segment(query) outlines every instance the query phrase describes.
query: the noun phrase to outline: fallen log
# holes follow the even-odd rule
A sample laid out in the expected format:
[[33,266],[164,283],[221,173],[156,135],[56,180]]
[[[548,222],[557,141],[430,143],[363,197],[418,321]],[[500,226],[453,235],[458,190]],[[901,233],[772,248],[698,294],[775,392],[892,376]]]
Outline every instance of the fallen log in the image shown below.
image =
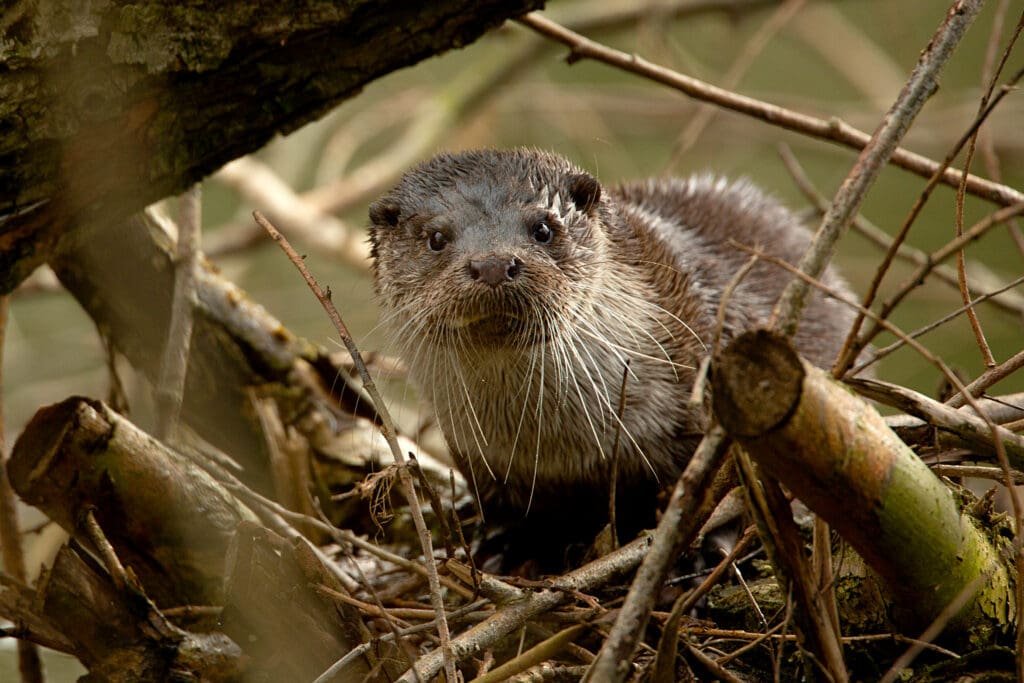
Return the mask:
[[[280,483],[273,480],[271,451],[253,397],[272,397],[286,425],[332,425],[337,432],[352,424],[355,415],[372,421],[376,416],[372,403],[324,351],[291,333],[279,320],[203,261],[197,275],[197,299],[193,304],[194,323],[181,418],[202,437],[242,465],[241,479],[263,493],[273,493]],[[154,385],[159,381],[161,351],[170,326],[170,299],[174,286],[173,227],[155,212],[145,211],[105,227],[84,228],[68,239],[52,264],[61,281],[108,338],[112,346]]]
[[221,604],[223,595],[222,582],[228,545],[240,521],[256,521],[256,515],[194,461],[160,443],[97,400],[71,398],[38,411],[15,443],[8,469],[13,488],[24,501],[39,508],[90,551],[98,552],[94,539],[85,529],[82,521],[91,513],[125,567],[136,576],[148,595],[161,607]]
[[966,590],[975,592],[949,624],[961,631],[1004,632],[1012,627],[1015,611],[1008,572],[1002,556],[969,515],[962,513],[951,490],[890,430],[874,408],[819,369],[802,360],[785,339],[763,330],[744,334],[721,353],[715,362],[712,382],[715,413],[728,431],[758,463],[833,527],[886,582],[897,623],[915,627],[927,625]]

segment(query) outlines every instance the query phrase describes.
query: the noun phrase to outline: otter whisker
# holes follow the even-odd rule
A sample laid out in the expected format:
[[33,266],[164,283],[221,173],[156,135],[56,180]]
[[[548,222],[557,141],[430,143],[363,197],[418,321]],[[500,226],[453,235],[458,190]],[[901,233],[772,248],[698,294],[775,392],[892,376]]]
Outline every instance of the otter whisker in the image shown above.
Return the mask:
[[592,285],[589,290],[605,294],[614,294],[615,298],[610,297],[613,302],[622,297],[624,303],[630,304],[629,311],[634,313],[641,312],[646,315],[667,334],[674,339],[676,334],[659,318],[663,314],[672,321],[680,325],[702,348],[705,352],[709,349],[705,343],[692,327],[678,316],[662,306],[616,290],[607,288],[603,289],[596,285]]
[[538,388],[538,396],[536,414],[537,427],[536,432],[536,440],[534,450],[534,459],[532,476],[526,508],[524,514],[528,514],[532,504],[535,491],[540,460],[541,444],[541,437],[543,433],[543,421],[545,412],[544,399],[545,379],[544,375],[545,371],[545,357],[546,346],[541,343],[540,348],[541,357],[539,367],[540,374]]
[[[535,369],[537,368],[537,351],[531,348],[526,350],[530,360],[521,390],[523,398],[522,405],[506,468],[504,481],[507,481],[510,475],[517,448],[527,414],[528,398],[533,385]],[[541,385],[539,390],[540,396],[539,403],[543,396],[543,371],[544,361],[542,344],[540,367],[541,377],[540,381]]]
[[[635,449],[637,454],[641,457],[648,469],[657,477],[657,471],[644,452],[644,450],[634,436],[631,431],[618,414],[617,407],[613,405],[612,398],[607,392],[601,394],[594,385],[596,399],[601,409],[602,419],[602,425],[604,425],[604,415],[609,414]],[[604,460],[605,456],[602,440],[596,439],[600,455]],[[581,358],[577,354],[577,359],[580,363],[582,368],[589,378],[590,374]]]
[[492,479],[498,480],[485,453],[485,447],[487,443],[487,436],[477,414],[476,408],[464,375],[462,364],[452,362],[450,366],[451,372],[455,375],[462,390],[463,403],[471,419],[471,427],[470,432],[474,439],[479,456]]

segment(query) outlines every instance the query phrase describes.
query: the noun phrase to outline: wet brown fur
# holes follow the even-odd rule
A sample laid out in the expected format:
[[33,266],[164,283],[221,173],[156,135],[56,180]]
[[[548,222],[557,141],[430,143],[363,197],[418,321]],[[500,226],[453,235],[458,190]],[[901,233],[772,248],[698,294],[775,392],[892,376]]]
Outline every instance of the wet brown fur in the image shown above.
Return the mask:
[[[456,463],[478,491],[486,512],[507,523],[526,518],[543,525],[575,518],[581,540],[605,522],[612,448],[618,436],[619,508],[627,529],[650,523],[656,490],[674,483],[706,425],[704,410],[687,406],[695,369],[711,345],[717,311],[729,279],[750,256],[729,243],[734,239],[795,263],[808,243],[809,233],[789,211],[751,185],[701,175],[687,180],[647,181],[606,189],[587,173],[561,157],[530,149],[441,155],[412,170],[370,209],[375,281],[387,320],[415,378],[433,403]],[[729,299],[722,343],[766,321],[789,276],[770,264],[758,263]],[[841,304],[815,294],[795,339],[800,352],[821,366],[831,361],[853,316]],[[521,263],[507,281],[488,285],[475,277],[472,263]],[[538,220],[550,225],[555,236],[545,245],[532,238]],[[620,421],[618,402],[627,357],[626,404]],[[432,251],[428,240],[439,231],[444,238],[441,251]],[[845,284],[830,270],[824,280],[843,291]]]

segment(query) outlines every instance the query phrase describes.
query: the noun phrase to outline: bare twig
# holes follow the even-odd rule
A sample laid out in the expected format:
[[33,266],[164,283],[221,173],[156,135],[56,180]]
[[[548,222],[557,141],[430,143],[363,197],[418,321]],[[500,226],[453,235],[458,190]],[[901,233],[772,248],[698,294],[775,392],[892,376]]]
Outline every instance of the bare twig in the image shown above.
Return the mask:
[[[1000,0],[993,18],[993,24],[985,56],[981,78],[982,85],[988,83],[992,80],[996,57],[1006,15],[1009,9],[1009,0]],[[994,138],[990,131],[981,135],[979,141],[979,147],[986,170],[990,178],[997,182],[1001,182],[1001,172],[999,160],[995,149]],[[1024,255],[1024,235],[1018,221],[1012,220],[1007,224],[1010,234],[1019,251]],[[1024,24],[1024,11],[1017,23],[1015,37],[1020,33]]]
[[703,666],[715,679],[723,681],[727,683],[742,683],[743,679],[730,672],[722,665],[694,646],[688,644],[687,648],[691,656]]
[[361,376],[365,389],[370,396],[381,420],[381,430],[390,447],[399,472],[400,481],[421,543],[428,575],[431,598],[437,617],[438,631],[446,678],[455,681],[455,670],[444,606],[429,530],[426,525],[405,457],[397,441],[394,423],[379,392],[376,387],[347,328],[331,300],[329,291],[325,293],[307,269],[302,259],[291,247],[282,234],[257,211],[253,213],[255,219],[279,245],[299,271],[324,308],[349,352]]
[[[224,469],[210,466],[209,463],[197,463],[254,511],[262,511],[261,517],[271,529],[287,538],[305,539],[296,527],[310,527],[331,537],[339,544],[353,546],[415,574],[427,579],[428,571],[426,566],[391,552],[366,540],[347,530],[336,528],[318,518],[286,509],[277,502],[254,491]],[[443,576],[442,581],[448,587],[466,597],[471,597],[471,593],[462,589],[461,585]],[[335,567],[316,546],[310,544],[310,548],[330,567]],[[347,577],[339,573],[335,573],[342,581],[346,581]]]
[[[967,316],[974,333],[986,367],[991,369],[996,363],[976,312],[971,304],[971,299],[966,270],[966,261],[963,249],[960,249],[957,254],[958,283],[962,299],[967,308]],[[982,119],[985,113],[998,79],[1020,32],[1020,24],[1018,30],[1012,37],[1004,50],[1002,58],[991,77],[986,90],[979,103],[978,119]],[[956,205],[954,213],[955,236],[960,237],[963,231],[963,218],[965,202],[965,184],[962,180],[956,190]],[[969,171],[976,147],[980,130],[980,125],[974,129],[968,143],[963,164],[965,171]],[[1008,92],[1008,87],[1014,85],[1024,72],[1022,69],[1001,92],[1002,95]]]
[[[837,646],[842,632],[839,616],[834,582],[833,559],[830,526],[824,518],[816,516],[813,523],[813,540],[811,554],[811,572],[814,584],[820,592],[820,602],[821,608],[824,614],[820,617],[829,619],[831,631],[837,639]],[[840,645],[840,657],[842,657],[842,650]]]
[[[1003,483],[1005,479],[1005,474],[1001,468],[988,466],[956,465],[937,464],[929,466],[936,475],[955,478],[973,478],[986,479]],[[1015,469],[1012,473],[1012,481],[1014,485],[1024,484],[1024,473]]]
[[[711,102],[721,107],[735,111],[783,128],[856,149],[864,149],[872,137],[837,119],[824,120],[713,86],[705,82],[652,63],[636,55],[630,55],[595,42],[552,21],[537,13],[531,13],[519,18],[519,22],[538,32],[571,48],[570,62],[586,59],[593,59],[666,85],[698,100]],[[968,192],[1002,205],[1008,205],[1024,200],[1024,194],[1010,187],[989,181],[972,175],[968,177]],[[924,177],[929,177],[941,168],[938,162],[898,147],[892,152],[890,163]],[[958,169],[947,169],[942,174],[942,182],[956,188],[962,174]]]
[[[962,306],[950,312],[938,319],[907,334],[909,339],[916,339],[938,328],[962,314],[971,306],[976,305],[985,301],[990,301],[1004,292],[1024,283],[1024,275],[997,290],[974,298],[969,305]],[[991,368],[983,376],[988,383],[978,385],[984,387],[980,389],[973,389],[972,393],[977,396],[982,392],[983,388],[989,386],[1017,369],[1018,365],[1014,365],[1016,355],[995,368]],[[862,361],[849,372],[854,375],[907,344],[903,339],[898,339],[890,345],[876,350],[867,358]],[[983,382],[980,376],[976,382]]]
[[735,291],[758,262],[758,255],[752,254],[748,259],[733,275],[725,286],[717,309],[715,326],[712,347],[712,354],[717,354],[721,347],[721,341],[728,310],[728,305]]
[[655,532],[651,546],[631,586],[620,613],[585,680],[592,681],[607,681],[624,680],[628,675],[633,653],[649,619],[657,592],[678,552],[698,532],[703,521],[695,512],[716,493],[712,482],[725,460],[729,440],[722,427],[714,426],[707,432],[675,486],[669,503]]
[[[978,396],[988,388],[1024,366],[1024,349],[995,367],[989,369],[965,387],[972,396]],[[961,394],[957,393],[948,400],[947,404],[956,407],[964,405],[967,399]]]
[[102,560],[116,587],[120,590],[124,590],[130,583],[130,578],[111,543],[107,538],[95,517],[94,511],[90,508],[85,513],[81,522],[82,529],[92,544]]
[[736,564],[737,560],[757,538],[756,527],[750,526],[744,532],[733,548],[723,558],[715,568],[705,579],[701,584],[689,592],[681,603],[681,612],[685,614],[695,607],[698,601],[712,589],[726,572]]
[[[7,474],[7,456],[3,396],[3,358],[9,310],[9,296],[0,296],[0,557],[3,569],[20,583],[26,583],[27,575],[21,539],[18,517],[17,501]],[[18,639],[18,660],[22,683],[42,683],[43,679],[42,666],[37,646],[28,640]]]
[[624,365],[622,382],[620,388],[620,392],[617,413],[618,417],[610,460],[609,511],[609,526],[611,534],[611,549],[619,548],[617,524],[617,494],[619,463],[619,452],[621,432],[626,405],[626,391],[630,370],[631,359],[627,358]]
[[507,662],[476,679],[476,683],[499,683],[506,680],[510,677],[555,656],[587,629],[586,625],[579,624],[566,628]]
[[[922,265],[883,303],[873,324],[858,337],[855,344],[850,347],[850,355],[845,364],[851,363],[859,351],[867,346],[884,327],[881,321],[888,317],[903,299],[918,286],[921,284],[934,267],[957,253],[957,251],[969,242],[976,240],[993,227],[1013,217],[1024,213],[1024,201],[993,212],[964,232],[962,236],[951,241],[931,254],[927,262]],[[841,365],[837,363],[837,373]]]
[[[614,576],[630,571],[638,565],[650,548],[651,541],[650,537],[642,537],[582,567],[554,579],[550,582],[551,588],[532,593],[521,599],[503,605],[488,619],[452,639],[451,646],[455,657],[460,660],[478,653],[510,634],[516,632],[530,621],[562,604],[574,595],[603,585]],[[428,680],[437,674],[441,667],[440,653],[435,650],[421,657],[412,670],[407,672],[399,679],[399,683],[413,683],[416,673],[422,680]]]
[[[906,238],[912,225],[940,180],[942,174],[959,152],[968,142],[1009,90],[1004,87],[977,115],[970,126],[948,152],[941,165],[933,174],[911,208],[875,274],[863,300],[866,308],[874,302],[884,276],[890,267],[896,251]],[[857,337],[864,317],[858,316],[848,334],[833,370],[835,377],[844,374],[856,356],[871,340],[870,332]],[[1024,73],[1023,69],[1011,81],[1016,82]],[[957,284],[960,288],[960,272],[958,268],[957,275]],[[885,318],[889,313],[882,313]],[[877,334],[877,328],[872,329]],[[959,182],[955,187],[960,188]]]
[[[838,241],[883,167],[893,155],[899,143],[927,100],[938,87],[938,75],[983,4],[980,0],[965,0],[952,6],[923,53],[908,81],[835,195],[810,246],[799,263],[799,270],[815,278],[820,277],[831,259]],[[776,308],[775,326],[789,336],[794,334],[803,311],[809,286],[800,279],[793,279],[785,289]]]
[[988,424],[985,417],[980,417],[953,408],[906,388],[876,380],[852,379],[847,383],[861,394],[920,418],[941,429],[952,432],[971,445],[981,454],[995,455],[993,439],[994,434],[1005,448],[1011,464],[1015,469],[1024,470],[1024,437],[1013,433],[1000,426]]
[[[976,301],[985,301],[1001,309],[1024,318],[1024,297],[1012,292],[1006,292],[1007,287],[1000,280],[997,275],[982,263],[973,265],[975,284],[981,279],[985,288],[989,290],[1001,290],[976,299]],[[828,201],[816,188],[789,146],[783,143],[778,146],[780,157],[799,189],[818,211],[822,216],[827,209]],[[890,249],[894,241],[886,232],[869,221],[862,214],[853,217],[852,226],[855,231],[876,246],[884,250]],[[904,243],[896,246],[895,257],[920,267],[928,263],[930,256],[925,252]],[[956,270],[943,265],[936,265],[931,271],[939,280],[954,288],[958,286]]]
[[442,539],[446,550],[446,554],[449,559],[454,556],[456,538],[450,526],[444,505],[420,466],[414,454],[409,452],[409,467],[418,480],[421,488],[427,496],[439,525]]
[[[778,480],[766,472],[760,465],[756,465],[745,449],[738,449],[735,461],[748,502],[747,509],[751,511],[758,526],[767,555],[771,561],[780,584],[789,592],[788,612],[799,617],[797,642],[805,658],[816,664],[828,679],[840,683],[849,680],[839,639],[840,634],[829,615],[824,587],[816,584],[806,560],[799,531],[792,516],[790,504]],[[781,667],[781,650],[776,656],[776,668]]]
[[199,185],[195,185],[182,196],[175,260],[175,277],[170,322],[160,370],[159,380],[156,386],[158,419],[156,435],[159,439],[166,441],[176,428],[182,406],[193,326],[193,310],[197,300],[197,284],[201,215],[201,197]]
[[675,680],[675,666],[679,644],[680,626],[683,616],[688,614],[702,597],[716,585],[730,568],[735,566],[736,559],[745,551],[756,537],[756,527],[750,526],[730,552],[723,558],[709,575],[697,586],[679,597],[673,607],[669,617],[664,626],[659,641],[651,679],[655,683],[660,683]]
[[[329,683],[336,680],[339,673],[360,656],[365,654],[380,643],[399,639],[404,636],[416,634],[435,627],[435,623],[432,621],[391,632],[357,646],[333,664],[312,682],[315,683]],[[448,617],[454,620],[483,607],[484,601],[476,601],[451,612]]]
[[[1014,541],[1016,576],[1015,596],[1019,604],[1024,598],[1024,505],[1019,488],[1012,485],[1013,474],[1003,445],[995,438],[999,463],[1005,474],[1004,485],[1007,486],[1015,519],[1015,533]],[[1019,70],[1001,90],[995,98],[991,97],[997,81],[1024,26],[1024,12],[1022,12],[1014,32],[1008,41],[998,65],[993,70],[991,56],[998,38],[995,34],[990,38],[983,72],[992,71],[987,89],[979,105],[979,109],[984,110],[990,98],[994,101],[1009,91],[1024,75],[1024,69]],[[1003,372],[1013,372],[997,366],[976,314],[972,308],[967,312],[987,369],[984,382],[996,382]],[[962,229],[965,189],[962,181],[957,189],[957,201],[955,215],[955,223],[958,236]],[[967,286],[965,259],[962,249],[958,254],[961,292],[965,303],[969,302],[970,296]],[[1018,651],[1024,646],[1024,614],[1018,611],[1016,618],[1015,644]],[[978,131],[974,132],[969,145],[964,165],[967,171],[978,139]],[[1024,683],[1024,659],[1016,657],[1016,674],[1019,682]],[[984,390],[963,388],[961,392],[963,399],[975,405],[972,391]],[[1021,360],[1015,357],[1002,365],[1019,367]],[[996,429],[988,419],[987,421],[995,436]],[[1010,224],[1011,235],[1018,236],[1014,232],[1015,225]],[[1021,470],[1021,463],[1014,463],[1015,469]],[[1024,358],[1024,351],[1016,355]]]
[[934,620],[925,630],[915,643],[897,659],[883,677],[880,683],[893,683],[904,669],[909,666],[916,657],[924,648],[924,644],[935,640],[941,633],[945,627],[970,600],[988,577],[983,575],[978,577],[964,588]]
[[[745,45],[743,50],[736,58],[721,81],[721,88],[734,89],[742,78],[775,35],[805,6],[807,0],[785,0],[760,27],[756,33]],[[665,174],[670,173],[696,142],[712,120],[718,109],[707,103],[703,103],[676,140],[673,151],[665,167]]]

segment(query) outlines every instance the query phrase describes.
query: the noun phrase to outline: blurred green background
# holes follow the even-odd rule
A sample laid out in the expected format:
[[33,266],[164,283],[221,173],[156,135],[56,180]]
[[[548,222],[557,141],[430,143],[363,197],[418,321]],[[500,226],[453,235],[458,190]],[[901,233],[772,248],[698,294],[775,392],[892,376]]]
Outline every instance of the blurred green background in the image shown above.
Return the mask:
[[[674,91],[594,62],[565,63],[566,51],[511,23],[474,44],[381,79],[319,121],[272,142],[257,156],[298,192],[345,175],[356,182],[382,166],[393,176],[417,159],[443,149],[523,145],[550,149],[570,157],[608,182],[671,172],[681,175],[708,170],[731,177],[748,176],[798,209],[808,206],[778,156],[777,145],[788,144],[822,193],[830,197],[857,157],[853,151],[791,133],[736,114],[717,110],[692,146],[673,163],[679,137],[699,113],[701,105]],[[949,7],[940,0],[852,0],[772,5],[678,16],[666,9],[642,9],[643,3],[554,2],[548,15],[571,24],[622,10],[628,17],[584,32],[600,41],[716,84],[726,85],[737,61],[748,62],[734,90],[819,117],[836,117],[869,132],[875,128]],[[36,409],[74,394],[105,397],[108,383],[104,352],[90,320],[65,293],[27,291],[14,295],[4,358],[4,395],[9,445]],[[944,71],[941,86],[911,130],[903,146],[940,160],[977,114],[986,48],[1000,1],[990,2]],[[215,258],[220,269],[296,333],[331,347],[333,329],[299,277],[276,247],[263,243],[246,251]],[[387,350],[387,340],[376,328],[377,313],[368,272],[298,244],[320,280],[332,287],[335,300],[363,350]],[[986,123],[1007,185],[1024,188],[1024,99],[1012,92]],[[898,228],[926,181],[899,169],[886,169],[868,196],[862,214],[891,234]],[[261,202],[214,177],[203,185],[205,239],[215,244],[224,226],[243,221]],[[923,338],[924,345],[971,378],[983,371],[981,357],[966,321],[960,318]],[[939,187],[914,226],[909,242],[920,249],[933,250],[953,236],[955,196],[951,188]],[[911,330],[959,307],[959,295],[947,285],[933,282],[916,291],[892,317],[902,329]],[[1008,282],[1024,272],[1024,257],[1002,227],[968,249],[968,270],[981,263]],[[878,376],[932,394],[941,380],[937,370],[906,348],[879,365]],[[863,292],[881,258],[881,253],[852,232],[840,244],[837,261],[856,291]],[[983,304],[979,314],[997,361],[1022,349],[1021,319]],[[367,197],[340,216],[353,231],[365,229]],[[968,196],[964,224],[968,226],[997,207]],[[883,296],[901,282],[910,270],[898,265],[884,281]],[[1016,1],[1010,5],[1000,51],[1022,8]],[[1024,390],[1024,380],[1012,377],[996,387],[996,393]],[[1024,65],[1024,51],[1011,55],[1004,73],[1011,74]],[[8,657],[0,657],[0,680],[16,680]],[[972,168],[987,177],[979,157]],[[55,672],[52,681],[72,676]]]

